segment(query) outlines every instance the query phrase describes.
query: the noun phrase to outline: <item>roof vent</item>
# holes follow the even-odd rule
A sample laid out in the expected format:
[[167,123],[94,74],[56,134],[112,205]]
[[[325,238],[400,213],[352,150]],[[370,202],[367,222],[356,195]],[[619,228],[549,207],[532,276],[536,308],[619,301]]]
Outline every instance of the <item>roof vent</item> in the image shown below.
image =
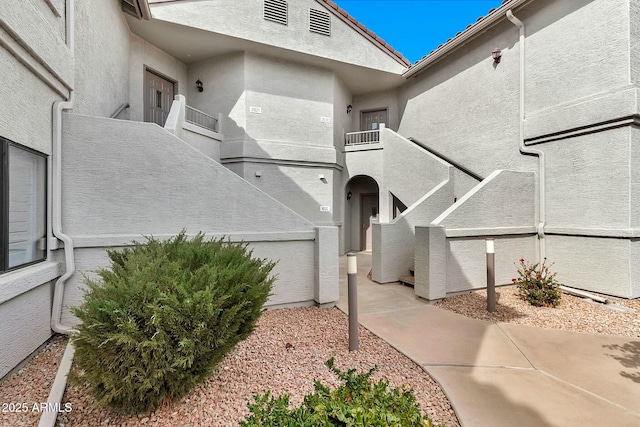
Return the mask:
[[264,0],[264,19],[270,21],[278,23],[284,25],[288,25],[288,3],[284,0]]
[[313,9],[309,9],[309,31],[312,32],[327,36],[331,36],[331,25],[330,14],[324,11]]

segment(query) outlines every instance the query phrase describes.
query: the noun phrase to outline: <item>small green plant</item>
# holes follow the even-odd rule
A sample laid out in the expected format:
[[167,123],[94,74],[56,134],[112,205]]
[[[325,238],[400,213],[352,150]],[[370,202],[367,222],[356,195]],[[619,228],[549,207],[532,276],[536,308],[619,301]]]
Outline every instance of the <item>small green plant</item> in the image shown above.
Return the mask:
[[517,285],[520,297],[534,306],[543,307],[555,307],[559,305],[561,298],[560,283],[555,279],[556,273],[551,273],[549,269],[553,264],[546,266],[546,257],[542,263],[533,264],[522,259],[519,260],[518,271],[518,278],[512,278],[513,283]]
[[290,410],[288,394],[273,398],[268,390],[264,395],[254,395],[254,403],[247,404],[251,413],[244,421],[240,421],[240,427],[319,427],[342,426],[365,427],[433,427],[432,421],[426,416],[422,416],[412,389],[394,388],[389,390],[387,381],[381,380],[374,385],[370,378],[378,367],[356,374],[354,368],[344,372],[334,366],[334,359],[330,358],[325,364],[343,383],[337,389],[331,390],[318,381],[314,381],[314,393],[305,396],[302,405]]
[[150,238],[122,251],[107,251],[112,268],[97,271],[100,281],[86,279],[88,290],[83,304],[72,311],[82,322],[73,336],[77,373],[70,378],[77,383],[87,382],[98,404],[122,413],[139,413],[151,411],[161,404],[184,395],[195,385],[204,380],[224,357],[236,344],[250,335],[254,328],[272,288],[274,278],[268,276],[275,264],[253,257],[246,244],[232,243],[221,239],[205,240],[201,233],[189,241],[183,231],[176,237],[163,241]]

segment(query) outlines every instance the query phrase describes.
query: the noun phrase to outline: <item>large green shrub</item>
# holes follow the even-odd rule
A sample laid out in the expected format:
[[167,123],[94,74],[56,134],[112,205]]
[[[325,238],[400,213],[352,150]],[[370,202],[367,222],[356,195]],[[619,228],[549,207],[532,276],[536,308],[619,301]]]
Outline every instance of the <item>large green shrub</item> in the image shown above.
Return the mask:
[[205,379],[230,350],[253,331],[271,290],[274,278],[268,276],[275,264],[254,258],[246,245],[217,240],[205,240],[201,233],[189,241],[184,232],[164,242],[148,237],[146,243],[134,242],[134,246],[120,251],[108,251],[112,268],[98,270],[99,281],[86,279],[88,288],[83,305],[72,311],[82,322],[72,339],[76,348],[75,362],[80,374],[75,377],[76,382],[86,382],[97,403],[122,413],[148,412],[164,401],[183,396],[195,385]]
[[333,391],[318,381],[314,381],[315,393],[306,395],[301,406],[289,409],[289,396],[285,394],[277,398],[271,397],[270,392],[254,396],[255,403],[246,404],[251,413],[245,420],[240,422],[241,427],[320,427],[341,426],[364,427],[433,427],[432,421],[426,416],[422,416],[412,390],[394,388],[388,390],[388,382],[381,380],[374,385],[369,379],[376,368],[357,374],[353,368],[344,373],[334,366],[334,359],[332,358],[324,364],[344,383]]
[[523,259],[519,259],[518,272],[518,278],[513,278],[512,282],[517,285],[520,298],[534,306],[545,307],[556,307],[561,301],[561,296],[560,284],[556,279],[556,273],[550,273],[550,266],[546,266],[546,257],[541,263],[532,264]]

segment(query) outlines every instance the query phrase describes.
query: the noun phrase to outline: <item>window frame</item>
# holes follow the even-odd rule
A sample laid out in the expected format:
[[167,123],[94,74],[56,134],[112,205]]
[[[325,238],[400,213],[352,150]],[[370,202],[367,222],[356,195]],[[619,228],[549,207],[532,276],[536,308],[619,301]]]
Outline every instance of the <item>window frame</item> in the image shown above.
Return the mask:
[[[48,184],[49,178],[48,171],[49,167],[48,162],[48,155],[33,149],[17,143],[4,137],[0,136],[0,152],[1,156],[0,167],[0,198],[1,202],[0,215],[0,274],[2,274],[20,269],[36,264],[47,261],[48,255],[48,241],[49,225],[47,220],[48,214]],[[9,164],[9,147],[13,147],[44,159],[44,181],[43,185],[44,197],[44,207],[42,215],[44,234],[44,257],[21,264],[12,267],[8,267],[9,259],[9,193],[10,189]]]

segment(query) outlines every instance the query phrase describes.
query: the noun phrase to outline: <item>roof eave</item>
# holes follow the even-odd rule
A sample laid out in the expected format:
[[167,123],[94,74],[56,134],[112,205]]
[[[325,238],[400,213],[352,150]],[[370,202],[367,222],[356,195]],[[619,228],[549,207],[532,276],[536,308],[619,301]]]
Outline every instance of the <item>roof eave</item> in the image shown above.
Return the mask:
[[441,47],[428,56],[418,62],[402,74],[405,79],[409,79],[440,60],[452,52],[456,49],[489,29],[503,19],[506,19],[506,12],[533,0],[513,0],[507,2],[495,10],[480,21],[475,24],[470,28]]
[[358,22],[352,17],[343,15],[338,11],[339,6],[332,1],[328,2],[324,0],[316,0],[316,2],[323,6],[339,19],[348,25],[389,56],[403,66],[406,67],[410,66],[410,62],[399,52],[396,51],[389,45],[380,41],[378,36],[372,37],[367,31],[363,30],[364,25]]

